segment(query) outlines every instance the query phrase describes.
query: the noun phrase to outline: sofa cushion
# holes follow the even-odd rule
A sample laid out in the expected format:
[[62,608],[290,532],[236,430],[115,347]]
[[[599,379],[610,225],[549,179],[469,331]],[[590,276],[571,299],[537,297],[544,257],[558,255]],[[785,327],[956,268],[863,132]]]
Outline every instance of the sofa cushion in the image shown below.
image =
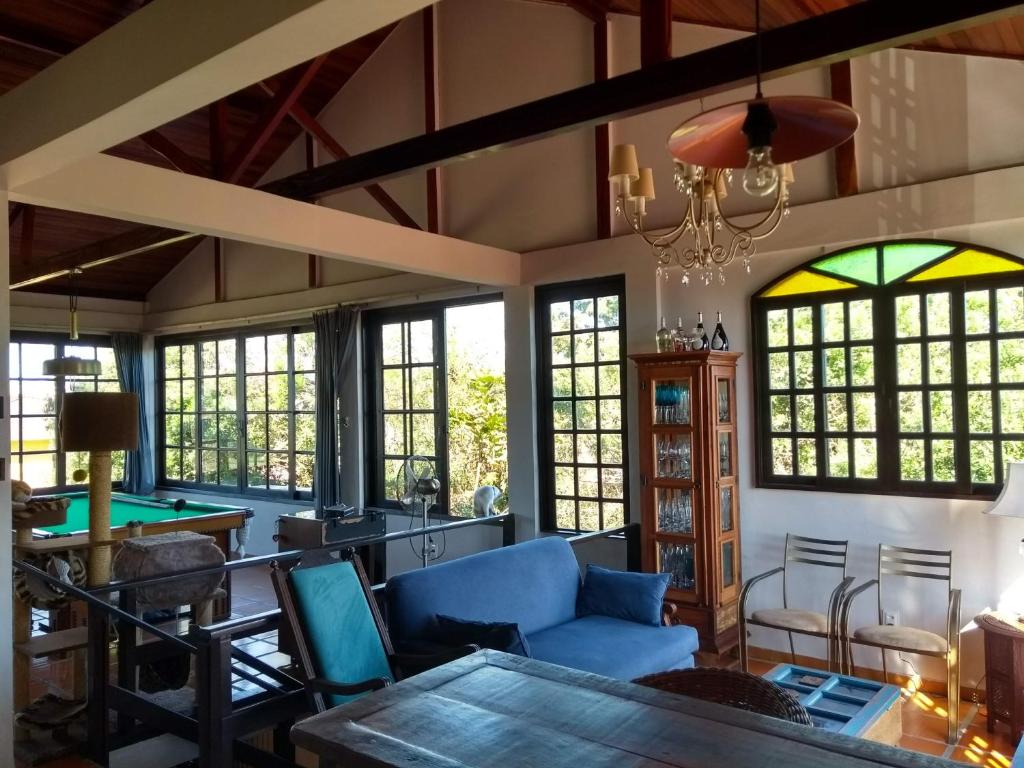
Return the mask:
[[570,544],[560,537],[548,537],[487,551],[394,576],[388,580],[385,592],[389,627],[392,639],[400,646],[427,640],[436,640],[436,614],[443,614],[476,621],[517,623],[525,635],[573,620],[576,614],[576,600],[580,582],[579,567]]
[[667,572],[654,574],[617,571],[588,564],[582,587],[577,600],[577,613],[579,617],[595,614],[656,626],[662,624],[662,604],[670,576]]
[[455,647],[469,645],[475,645],[481,648],[496,650],[522,656],[530,656],[528,644],[517,624],[506,622],[484,622],[465,620],[443,615],[436,616],[438,631],[438,640],[446,646]]
[[693,666],[693,653],[698,649],[698,638],[695,628],[688,626],[653,626],[600,615],[591,615],[527,635],[532,658],[610,677],[626,680],[657,672]]

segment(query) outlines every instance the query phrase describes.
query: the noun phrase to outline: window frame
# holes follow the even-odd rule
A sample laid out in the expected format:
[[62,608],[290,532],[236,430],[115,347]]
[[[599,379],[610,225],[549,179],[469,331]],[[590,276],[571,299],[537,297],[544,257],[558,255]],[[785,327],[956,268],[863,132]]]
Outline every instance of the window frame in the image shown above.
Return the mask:
[[[395,456],[384,454],[383,383],[382,349],[379,342],[383,325],[428,320],[432,322],[434,354],[432,363],[420,364],[405,363],[385,366],[389,368],[428,366],[434,368],[434,408],[430,411],[434,416],[435,473],[441,484],[441,489],[429,514],[451,514],[448,442],[448,422],[447,353],[445,311],[450,308],[506,301],[502,291],[449,299],[368,310],[363,313],[362,325],[364,408],[364,502],[367,507],[401,510],[398,500],[387,498],[384,463]],[[429,411],[410,408],[400,412],[425,413]]]
[[[313,322],[226,329],[202,333],[167,335],[158,338],[155,352],[156,372],[156,483],[158,488],[193,490],[216,495],[235,497],[254,497],[277,501],[313,501],[314,490],[300,490],[296,488],[295,458],[297,454],[296,448],[295,395],[294,379],[295,373],[294,338],[295,334],[314,333]],[[166,477],[166,351],[168,347],[192,345],[197,365],[191,377],[177,377],[183,381],[192,379],[196,386],[196,475],[201,478],[201,465],[198,459],[203,451],[201,440],[202,393],[201,382],[203,378],[220,378],[218,361],[217,374],[203,375],[200,364],[202,343],[233,340],[235,344],[235,372],[236,406],[234,411],[238,424],[238,444],[235,449],[238,461],[238,481],[234,486],[172,479]],[[248,423],[246,403],[245,341],[249,338],[281,334],[288,336],[288,368],[283,373],[287,374],[289,403],[288,418],[290,479],[288,490],[249,487],[247,469],[248,439]],[[232,450],[219,448],[219,423],[218,419],[218,447],[214,449],[218,455]],[[218,408],[214,414],[231,413]],[[265,378],[269,373],[263,370],[262,374]]]
[[[997,367],[998,340],[1008,338],[1024,339],[1024,330],[999,332],[996,323],[996,301],[989,301],[989,332],[967,335],[965,326],[964,301],[967,292],[1024,286],[1024,270],[908,282],[911,277],[956,254],[957,250],[909,271],[890,284],[771,297],[760,296],[761,292],[820,260],[861,247],[876,247],[880,263],[884,246],[907,243],[943,244],[958,249],[974,248],[1024,265],[1024,259],[997,249],[961,241],[916,239],[889,240],[851,246],[817,256],[779,275],[754,292],[750,300],[753,368],[755,473],[758,488],[954,499],[994,499],[1001,488],[1005,469],[1001,441],[1024,438],[1024,433],[999,433],[999,403],[992,405],[993,425],[991,434],[994,482],[975,482],[971,476],[970,433],[967,394],[972,388],[998,393],[1007,389],[1024,390],[1024,382],[969,384],[964,355],[967,342],[982,340],[991,344],[992,371]],[[851,477],[828,478],[824,452],[830,431],[825,428],[823,349],[841,343],[822,341],[822,306],[840,301],[845,304],[861,299],[872,300],[872,339],[864,341],[874,349],[875,397],[877,479],[852,477],[853,455],[850,451]],[[813,387],[806,392],[815,396],[815,431],[806,435],[815,439],[816,475],[810,476],[773,474],[771,394],[769,379],[769,351],[779,348],[790,352],[799,347],[769,348],[767,334],[767,319],[769,310],[812,307],[814,367]],[[950,297],[949,334],[926,334],[923,323],[918,336],[897,337],[895,303],[898,296],[919,296],[921,318],[927,314],[926,295],[947,292]],[[929,472],[932,440],[952,439],[956,480],[903,480],[900,476],[900,440],[922,440],[924,468]],[[920,343],[925,350],[931,339],[950,342],[951,370],[949,382],[928,383],[928,353],[921,355],[921,383],[901,384],[898,380],[897,352],[899,344]],[[934,389],[951,392],[953,432],[932,432],[927,394]],[[900,432],[900,391],[920,391],[923,395],[923,424],[920,432]],[[852,365],[848,355],[845,393],[858,390],[850,381]],[[848,399],[848,436],[852,443],[856,436]],[[856,344],[847,333],[842,344],[848,349]],[[790,435],[799,436],[794,423]],[[787,329],[792,343],[792,322]],[[797,418],[791,405],[790,420]],[[849,330],[848,306],[844,310]]]
[[[580,528],[579,500],[592,500],[578,495],[578,480],[574,480],[577,528],[573,529],[560,528],[557,524],[554,436],[552,409],[553,395],[551,377],[551,325],[550,306],[554,303],[592,298],[596,301],[600,296],[617,295],[619,303],[620,382],[618,398],[621,406],[622,486],[623,524],[630,522],[629,441],[629,415],[627,385],[628,378],[626,281],[624,274],[608,276],[536,286],[534,299],[536,367],[538,487],[539,495],[539,518],[542,532],[572,535],[588,532]],[[604,529],[604,515],[599,498],[599,526]],[[574,366],[575,354],[574,345],[570,345],[570,367]],[[599,448],[597,467],[599,480],[602,467]],[[575,390],[570,398],[556,398],[560,400],[569,399],[576,403]],[[599,422],[596,431],[599,444],[601,432]],[[599,365],[595,348],[595,367]],[[574,437],[581,430],[572,429]],[[601,399],[598,393],[594,399]]]
[[[40,331],[24,331],[11,329],[9,341],[13,344],[49,344],[54,346],[55,353],[58,358],[66,357],[65,350],[70,347],[89,346],[114,350],[111,337],[98,334],[80,335],[77,341],[71,340],[66,334]],[[60,447],[59,419],[66,390],[66,376],[28,377],[30,381],[49,380],[53,384],[54,394],[55,452],[55,473],[58,480],[67,477],[67,453]],[[20,422],[25,416],[22,406],[24,373],[19,359],[19,375],[9,377],[10,381],[19,381],[18,412],[14,414],[13,399],[8,385],[7,413],[10,418],[12,435],[17,428],[20,443]],[[33,488],[34,495],[60,494],[88,489],[88,483],[58,483],[53,486]],[[16,456],[47,454],[51,451],[16,451],[11,450],[12,465]],[[114,489],[123,489],[123,479],[111,482]],[[32,414],[27,417],[44,416],[46,414]],[[115,370],[114,379],[121,387]],[[92,380],[100,380],[102,376],[94,376]]]

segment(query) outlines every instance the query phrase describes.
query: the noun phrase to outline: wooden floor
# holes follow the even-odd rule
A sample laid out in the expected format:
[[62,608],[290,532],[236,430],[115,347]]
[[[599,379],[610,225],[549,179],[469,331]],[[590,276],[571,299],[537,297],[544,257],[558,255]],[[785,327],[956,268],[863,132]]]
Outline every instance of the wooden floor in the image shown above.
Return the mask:
[[[1014,750],[1006,727],[999,723],[994,734],[987,733],[985,706],[964,702],[961,707],[963,735],[957,745],[947,745],[945,741],[946,723],[945,698],[904,689],[902,705],[903,737],[899,745],[906,749],[945,757],[986,768],[1009,768]],[[256,613],[276,606],[268,570],[249,569],[235,574],[233,586],[236,612],[240,615]],[[57,687],[64,681],[68,671],[58,664],[52,670],[43,665],[33,666],[32,681],[35,695]],[[268,662],[276,661],[276,646],[268,640],[258,640],[248,650],[258,656],[265,656]],[[91,768],[94,764],[78,757],[48,763],[46,768]],[[772,668],[776,663],[751,660],[751,671],[760,674]]]

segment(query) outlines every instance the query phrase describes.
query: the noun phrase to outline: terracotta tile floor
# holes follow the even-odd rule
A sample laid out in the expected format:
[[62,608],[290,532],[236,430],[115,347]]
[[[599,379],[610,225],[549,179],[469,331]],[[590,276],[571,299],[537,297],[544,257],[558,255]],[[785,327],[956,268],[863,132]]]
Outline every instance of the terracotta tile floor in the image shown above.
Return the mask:
[[[948,745],[945,740],[947,723],[946,719],[945,698],[904,689],[901,706],[903,737],[898,745],[906,749],[947,758],[988,768],[1009,768],[1015,748],[1010,738],[1008,728],[998,723],[994,733],[988,734],[985,708],[965,701],[961,705],[961,729],[965,729],[957,745]],[[751,660],[750,665],[752,673],[762,674],[774,667],[776,663]]]

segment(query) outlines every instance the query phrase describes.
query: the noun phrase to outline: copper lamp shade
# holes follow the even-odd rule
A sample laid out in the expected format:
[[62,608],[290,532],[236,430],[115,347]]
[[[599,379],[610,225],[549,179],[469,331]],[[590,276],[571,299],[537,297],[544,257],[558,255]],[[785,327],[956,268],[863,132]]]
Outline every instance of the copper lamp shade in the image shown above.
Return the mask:
[[139,430],[139,409],[137,393],[72,392],[65,394],[60,419],[61,448],[65,451],[107,451],[134,450],[138,448]]
[[[859,116],[851,107],[831,99],[807,96],[764,97],[777,124],[771,140],[772,158],[776,164],[790,163],[824,152],[850,139],[859,126]],[[742,128],[747,117],[749,101],[731,104],[701,113],[680,125],[668,138],[668,150],[679,162],[711,168],[743,168],[747,165],[749,141]]]

